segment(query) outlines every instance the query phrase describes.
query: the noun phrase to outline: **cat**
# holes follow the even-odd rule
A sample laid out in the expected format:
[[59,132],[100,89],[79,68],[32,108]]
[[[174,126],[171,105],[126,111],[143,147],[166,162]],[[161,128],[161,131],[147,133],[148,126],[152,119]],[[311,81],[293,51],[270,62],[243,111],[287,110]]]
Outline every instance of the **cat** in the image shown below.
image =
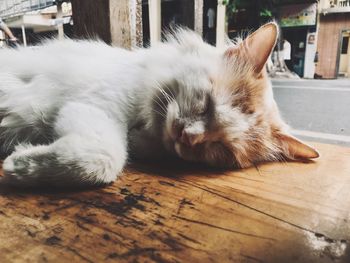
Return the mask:
[[232,168],[245,168],[260,162],[290,159],[295,160],[319,157],[317,151],[288,134],[288,128],[281,118],[274,100],[270,81],[265,70],[265,64],[276,43],[279,28],[273,21],[263,26],[239,43],[217,48],[203,42],[201,38],[190,30],[179,29],[164,42],[150,48],[131,51],[109,46],[101,42],[69,40],[49,42],[35,49],[0,50],[0,112],[1,116],[0,135],[2,151],[8,155],[3,163],[3,183],[26,186],[47,185],[61,187],[79,185],[107,184],[113,182],[122,171],[129,157],[144,159],[156,159],[167,155],[176,156],[186,161],[199,162],[215,167]]

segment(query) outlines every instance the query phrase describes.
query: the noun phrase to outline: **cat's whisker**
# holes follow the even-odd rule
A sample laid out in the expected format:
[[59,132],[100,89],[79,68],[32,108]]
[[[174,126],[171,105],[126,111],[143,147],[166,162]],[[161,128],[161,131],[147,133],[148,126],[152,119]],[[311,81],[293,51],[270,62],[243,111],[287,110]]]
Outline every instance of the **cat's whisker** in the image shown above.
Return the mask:
[[[157,102],[157,104],[165,114],[166,112],[166,107],[160,98],[159,98],[160,97],[156,95],[156,98],[152,98],[152,99],[156,104]],[[159,103],[160,100],[160,102],[162,102],[162,104]],[[158,99],[159,99],[159,100],[158,102],[157,98]]]
[[158,114],[165,118],[166,118],[166,115],[156,110],[153,109],[151,110]]
[[164,115],[165,115],[165,112],[163,108],[161,108],[159,109],[163,112],[158,111],[154,109],[151,109],[154,111],[158,113],[160,113]]
[[[171,88],[170,88],[166,85],[167,89],[170,92],[170,95],[169,95],[172,100],[175,100],[175,96],[172,91]],[[171,95],[171,96],[170,95]]]
[[[163,90],[163,89],[158,86],[157,88],[158,88],[160,92],[164,95],[167,100],[168,103],[170,103],[174,101],[176,102],[175,96],[169,87],[168,89],[171,94],[172,95],[170,95]],[[178,107],[179,113],[179,115],[182,115],[182,112],[180,107]],[[168,87],[167,85],[166,87]]]
[[166,93],[163,89],[159,88],[160,91],[167,101],[167,103],[171,103],[171,99],[169,95],[169,94]]
[[[160,84],[156,84],[156,86],[155,87],[161,92],[163,96],[165,96],[166,99],[167,101],[168,104],[169,102],[166,96],[164,94],[163,92],[164,92],[160,86]],[[167,108],[163,101],[156,92],[157,99],[158,98],[159,99],[165,108]]]
[[[161,92],[166,99],[168,103],[173,102],[171,101],[175,99],[173,97],[169,97],[171,96],[166,92],[165,91],[163,88],[162,89],[160,84],[158,85],[157,86],[158,90]],[[169,88],[168,90],[171,92]]]
[[168,96],[164,90],[160,88],[159,89],[159,90],[166,100],[168,104],[169,103],[170,103],[169,97]]
[[162,108],[156,100],[156,102],[161,108],[164,112],[166,115],[167,110],[167,106],[170,102],[171,104],[171,100],[167,97],[167,95],[164,90],[163,90],[159,87],[157,87],[159,91],[163,94],[167,101],[167,105],[166,106],[165,104],[161,98],[157,95],[156,95],[158,99],[159,99],[163,106]]

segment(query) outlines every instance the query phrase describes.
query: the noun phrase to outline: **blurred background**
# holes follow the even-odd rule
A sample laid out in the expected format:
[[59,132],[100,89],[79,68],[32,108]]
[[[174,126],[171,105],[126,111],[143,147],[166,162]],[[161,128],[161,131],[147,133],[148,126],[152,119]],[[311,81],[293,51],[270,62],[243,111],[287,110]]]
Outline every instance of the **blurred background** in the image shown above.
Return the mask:
[[0,48],[11,48],[21,45],[33,48],[46,38],[99,38],[109,44],[130,49],[149,46],[162,39],[163,34],[175,26],[184,26],[196,31],[208,44],[222,46],[227,35],[231,38],[245,36],[266,22],[274,20],[280,25],[280,34],[278,42],[267,64],[267,69],[272,79],[275,97],[285,119],[294,128],[293,133],[297,136],[305,139],[346,145],[350,144],[350,0],[259,0],[98,0],[0,0]]

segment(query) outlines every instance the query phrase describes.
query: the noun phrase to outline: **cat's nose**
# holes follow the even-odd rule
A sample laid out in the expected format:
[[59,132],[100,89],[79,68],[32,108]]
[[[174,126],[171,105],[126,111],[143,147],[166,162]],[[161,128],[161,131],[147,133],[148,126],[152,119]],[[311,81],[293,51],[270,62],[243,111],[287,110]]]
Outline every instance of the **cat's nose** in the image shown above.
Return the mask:
[[188,146],[193,146],[201,142],[203,138],[203,135],[201,134],[197,134],[191,133],[187,131],[185,130],[187,129],[183,129],[182,132],[180,139],[180,142]]

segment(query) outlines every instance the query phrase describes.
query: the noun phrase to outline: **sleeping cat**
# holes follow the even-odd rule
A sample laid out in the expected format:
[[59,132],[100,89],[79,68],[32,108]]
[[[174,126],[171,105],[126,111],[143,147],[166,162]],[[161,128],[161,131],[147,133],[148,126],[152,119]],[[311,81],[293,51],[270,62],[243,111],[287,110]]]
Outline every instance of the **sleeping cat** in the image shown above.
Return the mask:
[[26,186],[49,185],[56,186],[105,184],[114,181],[121,172],[129,156],[137,158],[161,158],[166,155],[174,155],[187,161],[200,162],[213,166],[229,168],[244,168],[259,162],[291,159],[318,158],[318,152],[289,135],[285,124],[280,117],[264,66],[276,42],[278,31],[276,24],[270,23],[263,26],[240,43],[235,45],[231,44],[222,49],[213,47],[203,42],[195,33],[185,30],[179,30],[165,41],[151,48],[131,51],[111,47],[99,42],[65,40],[50,42],[36,49],[0,50],[0,111],[1,115],[0,132],[2,151],[10,155],[3,162],[4,176],[2,180],[6,183]]

